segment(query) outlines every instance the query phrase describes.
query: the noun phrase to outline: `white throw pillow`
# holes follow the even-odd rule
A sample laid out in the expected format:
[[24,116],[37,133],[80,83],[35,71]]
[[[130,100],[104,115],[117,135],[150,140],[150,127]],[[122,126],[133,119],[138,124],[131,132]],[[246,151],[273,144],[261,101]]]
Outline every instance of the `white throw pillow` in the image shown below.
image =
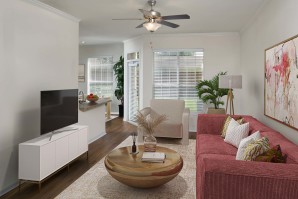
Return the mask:
[[226,142],[238,148],[239,145],[242,139],[248,136],[249,130],[249,123],[245,123],[241,125],[236,121],[233,118],[230,122],[230,123],[227,130],[226,136],[224,140]]
[[238,126],[240,126],[240,124],[236,121],[234,120],[236,119],[231,118],[229,125],[228,125],[226,133],[229,131],[232,131],[232,129]]
[[258,131],[245,138],[241,140],[241,141],[238,148],[236,156],[236,160],[243,160],[243,158],[245,151],[246,147],[251,143],[252,143],[261,138],[260,132]]

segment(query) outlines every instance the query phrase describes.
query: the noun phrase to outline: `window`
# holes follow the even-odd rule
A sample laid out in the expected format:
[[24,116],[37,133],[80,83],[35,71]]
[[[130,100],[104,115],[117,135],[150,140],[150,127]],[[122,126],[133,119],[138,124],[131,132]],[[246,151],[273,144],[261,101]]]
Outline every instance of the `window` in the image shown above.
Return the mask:
[[155,99],[180,99],[184,100],[187,108],[190,108],[190,112],[203,112],[203,105],[202,101],[198,98],[197,94],[196,85],[198,81],[202,79],[203,65],[203,56],[204,54],[202,49],[195,50],[174,50],[154,51],[154,75],[153,94]]
[[94,58],[89,58],[88,61],[88,93],[92,93],[96,94],[100,96],[109,97],[112,99],[114,94],[113,83],[113,57],[111,56],[102,56],[104,57]]

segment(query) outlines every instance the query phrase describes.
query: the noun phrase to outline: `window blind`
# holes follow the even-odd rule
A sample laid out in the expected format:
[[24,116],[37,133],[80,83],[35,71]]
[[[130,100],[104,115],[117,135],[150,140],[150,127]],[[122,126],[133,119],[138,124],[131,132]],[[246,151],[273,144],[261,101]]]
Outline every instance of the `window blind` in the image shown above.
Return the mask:
[[128,62],[129,76],[129,117],[129,121],[134,121],[138,110],[139,110],[139,62],[137,61],[130,61],[132,62]]
[[95,58],[89,58],[88,61],[88,93],[92,93],[96,94],[100,96],[108,97],[112,98],[114,94],[113,85],[113,57],[111,56],[101,56],[103,57]]
[[203,102],[198,98],[197,94],[196,85],[199,80],[202,80],[203,64],[204,53],[202,49],[195,50],[179,50],[175,51],[171,50],[155,51],[154,54],[154,79],[153,90],[155,99],[181,99],[185,101],[186,107],[190,108],[190,112],[203,112]]

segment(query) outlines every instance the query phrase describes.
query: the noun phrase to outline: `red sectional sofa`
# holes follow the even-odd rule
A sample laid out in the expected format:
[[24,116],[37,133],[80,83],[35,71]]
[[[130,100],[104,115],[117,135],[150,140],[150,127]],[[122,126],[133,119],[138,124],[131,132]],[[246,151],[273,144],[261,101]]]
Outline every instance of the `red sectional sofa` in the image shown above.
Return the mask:
[[283,153],[288,155],[286,164],[235,160],[237,149],[233,146],[224,142],[220,135],[227,115],[221,115],[199,114],[198,119],[196,145],[196,189],[197,199],[298,199],[298,146],[292,143],[279,133],[266,126],[254,118],[250,116],[233,116],[235,119],[243,117],[245,122],[249,122],[250,126],[250,134],[260,130],[261,137],[265,136],[269,139],[270,147],[272,147],[279,144]]

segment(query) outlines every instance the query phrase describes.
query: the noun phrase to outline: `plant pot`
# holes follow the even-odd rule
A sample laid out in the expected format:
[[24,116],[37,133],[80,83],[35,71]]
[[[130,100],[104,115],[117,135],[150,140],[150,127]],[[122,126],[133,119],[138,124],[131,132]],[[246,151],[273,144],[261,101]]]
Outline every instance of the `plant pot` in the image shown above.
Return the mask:
[[226,114],[226,112],[224,108],[217,108],[219,109],[212,108],[208,108],[207,113],[208,114]]
[[124,113],[124,106],[122,104],[118,105],[119,107],[119,117],[123,117]]

